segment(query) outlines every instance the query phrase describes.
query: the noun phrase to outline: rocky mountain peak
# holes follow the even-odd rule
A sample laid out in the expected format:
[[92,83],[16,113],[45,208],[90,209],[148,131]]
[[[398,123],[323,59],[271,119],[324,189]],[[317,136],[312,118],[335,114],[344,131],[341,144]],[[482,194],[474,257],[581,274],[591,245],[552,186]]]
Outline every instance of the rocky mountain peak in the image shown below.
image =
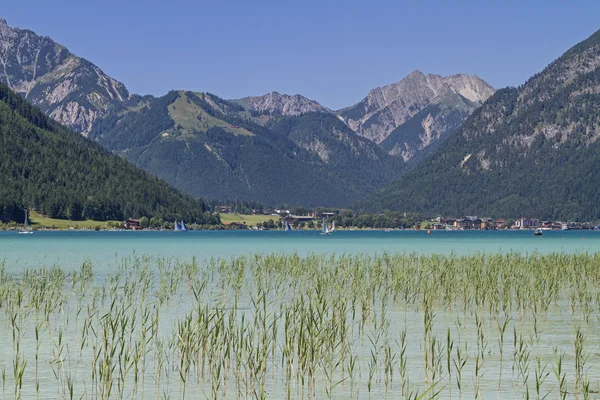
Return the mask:
[[417,69],[408,74],[405,79],[424,79],[426,76],[423,72]]
[[[443,104],[455,106],[462,110],[467,109],[467,115],[494,93],[494,89],[479,77],[460,74],[445,77],[434,74],[426,74],[416,69],[398,82],[374,89],[359,103],[338,113],[354,131],[365,137],[378,143],[383,142],[393,131],[426,108],[433,104]],[[456,104],[461,101],[466,104]]]
[[490,97],[495,91],[493,87],[476,75],[470,76],[466,74],[457,74],[445,78],[445,82],[452,90],[473,102],[478,103],[482,103]]
[[0,19],[0,38],[2,38],[6,37],[10,35],[12,29],[8,26],[7,21],[4,19]]
[[5,19],[0,24],[0,80],[56,120],[85,135],[90,132],[95,121],[106,114],[110,108],[117,107],[129,98],[129,93],[123,84],[106,75],[95,65],[70,53],[65,47],[57,44],[49,38],[40,36],[29,30],[24,30],[8,26]]
[[272,114],[277,114],[285,116],[296,116],[311,112],[324,112],[328,113],[332,111],[317,102],[298,94],[294,95],[281,94],[278,92],[274,91],[262,96],[252,96],[232,101],[241,105],[248,110],[258,112]]

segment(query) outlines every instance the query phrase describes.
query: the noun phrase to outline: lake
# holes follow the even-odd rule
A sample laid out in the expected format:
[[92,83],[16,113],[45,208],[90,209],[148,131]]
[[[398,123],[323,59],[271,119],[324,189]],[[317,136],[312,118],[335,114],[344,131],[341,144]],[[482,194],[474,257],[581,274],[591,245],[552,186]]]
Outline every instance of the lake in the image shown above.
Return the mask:
[[429,236],[426,231],[338,231],[328,236],[322,236],[316,231],[215,231],[163,232],[147,231],[141,232],[119,231],[38,231],[31,235],[19,235],[14,232],[0,232],[0,259],[5,260],[7,272],[16,272],[20,269],[58,264],[65,269],[78,268],[83,261],[90,260],[95,264],[110,264],[119,259],[133,254],[185,259],[197,258],[226,257],[256,253],[297,253],[302,255],[312,253],[343,254],[380,254],[384,252],[467,254],[478,252],[508,252],[512,251],[524,253],[575,252],[595,252],[600,250],[600,231],[546,231],[542,237],[535,237],[532,231],[432,231]]
[[340,231],[325,237],[314,231],[81,232],[71,231],[37,231],[32,236],[0,231],[0,256],[5,265],[0,271],[0,388],[1,398],[112,398],[151,399],[177,398],[362,399],[563,398],[584,398],[600,390],[600,290],[600,231],[548,231],[538,238],[530,231]]

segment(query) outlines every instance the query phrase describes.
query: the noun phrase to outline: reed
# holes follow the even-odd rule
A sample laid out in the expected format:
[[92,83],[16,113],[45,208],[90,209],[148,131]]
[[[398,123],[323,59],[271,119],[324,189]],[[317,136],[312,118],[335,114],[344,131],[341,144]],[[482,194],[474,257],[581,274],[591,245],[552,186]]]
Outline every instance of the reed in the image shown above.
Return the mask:
[[[9,275],[0,263],[0,308],[4,346],[12,356],[0,361],[3,397],[25,398],[25,390],[39,398],[289,398],[395,398],[418,399],[451,398],[486,398],[496,391],[498,398],[587,398],[598,391],[596,367],[600,356],[592,350],[600,335],[600,254],[476,254],[471,256],[399,254],[374,255],[254,255],[220,259],[182,261],[135,255],[119,260],[109,274],[88,260],[69,272],[57,266],[27,269],[18,275]],[[55,378],[51,384],[40,384],[49,375]]]

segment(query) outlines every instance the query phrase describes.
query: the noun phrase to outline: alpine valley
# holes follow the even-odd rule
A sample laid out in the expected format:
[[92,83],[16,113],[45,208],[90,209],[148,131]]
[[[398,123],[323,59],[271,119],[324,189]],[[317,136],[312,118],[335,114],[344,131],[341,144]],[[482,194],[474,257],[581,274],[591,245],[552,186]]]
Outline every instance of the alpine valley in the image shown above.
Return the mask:
[[299,95],[290,96],[273,92],[266,95],[226,101],[213,94],[174,90],[161,97],[130,94],[125,85],[106,75],[94,64],[71,53],[64,47],[31,31],[10,27],[5,20],[0,20],[0,81],[58,122],[67,126],[191,195],[219,199],[257,200],[272,205],[284,204],[310,206],[348,206],[398,178],[443,143],[468,116],[494,93],[494,89],[478,77],[461,74],[445,77],[414,72],[397,83],[372,90],[360,103],[339,111],[331,110],[314,101]]

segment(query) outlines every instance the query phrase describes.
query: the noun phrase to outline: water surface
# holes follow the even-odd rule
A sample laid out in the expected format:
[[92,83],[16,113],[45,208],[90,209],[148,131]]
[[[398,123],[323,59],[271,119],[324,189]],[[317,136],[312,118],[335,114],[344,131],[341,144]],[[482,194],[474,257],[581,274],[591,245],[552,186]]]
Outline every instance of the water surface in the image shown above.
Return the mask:
[[590,231],[546,231],[542,237],[534,236],[532,231],[432,231],[429,236],[426,231],[338,231],[329,236],[320,235],[318,231],[218,231],[162,232],[146,231],[142,232],[120,231],[38,231],[31,235],[19,235],[14,232],[0,232],[0,259],[4,259],[7,272],[44,265],[58,264],[65,269],[76,268],[88,258],[96,265],[110,263],[133,254],[185,259],[196,257],[201,260],[213,257],[226,257],[256,253],[297,253],[302,255],[312,253],[357,254],[355,253],[380,254],[384,252],[404,252],[449,254],[453,252],[459,254],[469,254],[477,252],[507,252],[512,251],[524,253],[575,252],[595,252],[600,250],[600,232]]

